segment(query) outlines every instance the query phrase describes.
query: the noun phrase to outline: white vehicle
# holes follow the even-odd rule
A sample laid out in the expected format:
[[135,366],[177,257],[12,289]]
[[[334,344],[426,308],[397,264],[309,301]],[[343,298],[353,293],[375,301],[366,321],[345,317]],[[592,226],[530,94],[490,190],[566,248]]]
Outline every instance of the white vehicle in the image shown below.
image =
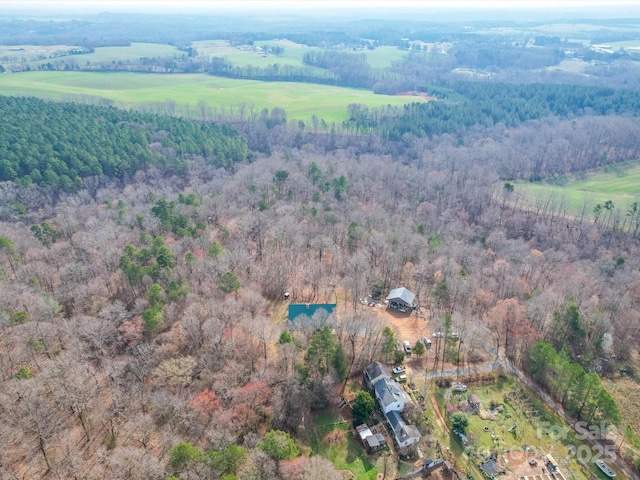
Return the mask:
[[411,355],[411,345],[409,341],[405,340],[403,343],[403,348],[405,352],[407,355]]
[[423,341],[424,345],[428,348],[431,348],[432,344],[432,340],[427,337],[424,337]]
[[405,368],[401,366],[396,366],[398,367],[394,367],[392,371],[393,374],[400,374],[405,372],[406,370]]
[[443,338],[444,336],[445,335],[441,332],[435,332],[431,335],[435,338]]
[[467,386],[463,384],[458,383],[454,383],[452,387],[452,391],[462,393],[467,391]]
[[616,472],[608,465],[602,460],[597,460],[595,463],[600,469],[607,477],[612,478],[616,477]]

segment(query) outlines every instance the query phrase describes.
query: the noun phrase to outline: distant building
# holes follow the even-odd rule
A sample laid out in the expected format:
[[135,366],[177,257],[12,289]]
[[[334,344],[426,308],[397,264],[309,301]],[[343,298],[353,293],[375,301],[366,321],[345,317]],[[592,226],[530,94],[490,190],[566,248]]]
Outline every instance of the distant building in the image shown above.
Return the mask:
[[414,293],[403,287],[392,289],[386,299],[388,302],[388,306],[403,312],[405,312],[413,308],[413,304],[415,297]]

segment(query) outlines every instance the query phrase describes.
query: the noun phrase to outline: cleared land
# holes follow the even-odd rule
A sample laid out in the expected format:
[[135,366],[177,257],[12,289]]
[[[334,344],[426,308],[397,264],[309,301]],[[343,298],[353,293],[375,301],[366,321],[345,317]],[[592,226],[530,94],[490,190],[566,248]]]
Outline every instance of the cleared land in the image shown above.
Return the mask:
[[83,48],[78,46],[57,45],[53,46],[30,45],[0,46],[0,63],[9,70],[15,65],[24,67],[26,65],[35,70],[39,65],[60,60],[68,61],[72,58],[79,66],[88,63],[98,63],[134,60],[145,57],[171,57],[185,54],[175,47],[164,44],[140,43],[133,43],[129,46],[107,47],[96,47],[94,53],[71,55],[66,54],[70,50]]
[[78,62],[99,62],[118,61],[133,60],[144,57],[171,57],[185,54],[179,50],[174,46],[163,44],[137,43],[133,43],[129,46],[113,47],[96,47],[94,53],[76,56]]
[[635,161],[610,166],[584,173],[579,176],[566,176],[554,179],[554,183],[542,182],[538,183],[524,182],[516,182],[515,191],[522,193],[529,204],[533,205],[539,198],[550,197],[563,202],[575,212],[579,212],[585,203],[591,208],[598,203],[602,204],[609,200],[613,201],[616,208],[626,209],[628,205],[640,197],[640,161]]
[[317,454],[331,461],[337,469],[350,471],[356,480],[375,480],[377,473],[374,462],[364,452],[363,448],[354,437],[351,430],[350,422],[332,413],[315,416],[312,440],[312,453]]
[[228,79],[201,74],[150,74],[128,73],[60,72],[24,72],[0,75],[0,95],[33,96],[58,100],[75,100],[84,101],[90,98],[110,100],[120,107],[132,108],[175,101],[178,114],[188,106],[191,115],[198,116],[198,102],[203,101],[218,111],[222,108],[229,109],[243,103],[259,111],[264,108],[279,107],[285,109],[289,118],[308,120],[314,114],[328,122],[347,120],[347,105],[358,103],[373,107],[388,105],[399,105],[419,101],[418,97],[376,95],[369,91],[312,84]]
[[[280,56],[268,54],[264,56],[258,52],[232,46],[225,40],[209,40],[193,42],[192,46],[197,50],[198,54],[207,57],[223,57],[230,61],[234,66],[243,66],[250,65],[262,67],[275,64],[285,65],[302,65],[304,54],[310,51],[322,49],[295,43],[285,39],[276,39],[265,41],[257,41],[253,47],[262,47],[263,45],[284,47],[284,53]],[[365,53],[368,62],[373,68],[386,68],[391,66],[394,61],[399,60],[405,56],[407,52],[391,46],[385,46],[370,50],[358,51],[342,50],[347,53],[360,54]]]

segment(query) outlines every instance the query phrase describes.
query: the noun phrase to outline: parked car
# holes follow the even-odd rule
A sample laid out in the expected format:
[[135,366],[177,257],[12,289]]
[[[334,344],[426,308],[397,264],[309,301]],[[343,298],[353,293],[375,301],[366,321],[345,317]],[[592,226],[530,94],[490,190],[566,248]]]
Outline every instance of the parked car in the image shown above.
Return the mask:
[[411,345],[409,341],[405,340],[403,343],[403,347],[405,352],[407,355],[411,355]]
[[395,381],[399,383],[402,383],[407,381],[407,376],[403,374],[404,375],[400,375],[396,377],[395,376]]
[[444,336],[445,335],[441,332],[435,332],[431,335],[435,338],[443,338]]
[[400,374],[405,372],[406,370],[406,368],[401,366],[397,366],[393,368],[392,371],[393,374]]
[[467,386],[463,384],[458,383],[454,383],[456,384],[452,385],[452,391],[456,392],[460,392],[462,393],[467,391]]
[[428,348],[431,348],[432,344],[432,340],[427,337],[424,337],[423,341],[424,345]]
[[458,339],[460,336],[461,335],[457,332],[453,332],[449,333],[449,335],[451,338]]

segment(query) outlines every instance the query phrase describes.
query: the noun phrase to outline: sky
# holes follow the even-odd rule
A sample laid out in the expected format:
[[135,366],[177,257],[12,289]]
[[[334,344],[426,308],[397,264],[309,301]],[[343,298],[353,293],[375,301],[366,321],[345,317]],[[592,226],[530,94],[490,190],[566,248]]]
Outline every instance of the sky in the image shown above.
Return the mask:
[[290,10],[317,9],[335,9],[364,8],[368,10],[385,8],[454,9],[523,9],[546,10],[573,9],[577,10],[593,8],[630,7],[638,7],[639,0],[456,0],[0,0],[0,14],[5,10],[12,10],[18,8],[24,11],[28,10],[32,12],[58,10],[75,10],[88,12],[103,11],[115,12],[122,11],[143,11],[147,12],[196,10],[203,11],[217,11],[231,9],[286,9]]

